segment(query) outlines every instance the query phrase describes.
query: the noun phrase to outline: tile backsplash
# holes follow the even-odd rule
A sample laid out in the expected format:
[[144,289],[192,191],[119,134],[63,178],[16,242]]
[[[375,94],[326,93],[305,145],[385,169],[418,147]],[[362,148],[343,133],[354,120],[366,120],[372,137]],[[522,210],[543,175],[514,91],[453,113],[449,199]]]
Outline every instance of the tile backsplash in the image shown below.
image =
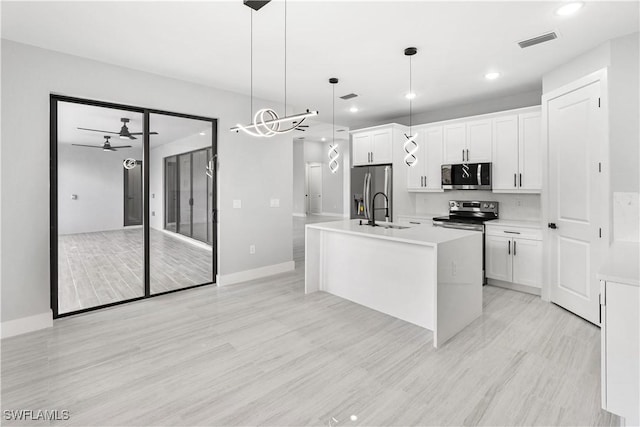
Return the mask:
[[614,240],[619,241],[627,241],[640,242],[640,214],[639,199],[640,193],[628,192],[613,192],[613,222]]
[[538,221],[541,217],[541,199],[539,194],[510,194],[494,193],[489,191],[458,190],[439,193],[416,193],[415,208],[416,206],[416,215],[425,214],[447,214],[449,208],[448,204],[449,200],[482,200],[495,201],[499,202],[499,217],[503,219],[520,220],[527,220]]

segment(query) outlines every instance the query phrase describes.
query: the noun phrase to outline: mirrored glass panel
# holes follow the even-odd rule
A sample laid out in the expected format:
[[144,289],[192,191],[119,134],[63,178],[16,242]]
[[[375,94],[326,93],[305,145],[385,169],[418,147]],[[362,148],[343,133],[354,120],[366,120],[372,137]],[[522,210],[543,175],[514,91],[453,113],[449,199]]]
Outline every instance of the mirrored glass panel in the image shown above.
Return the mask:
[[150,283],[152,294],[213,282],[213,210],[214,178],[206,173],[212,161],[213,124],[209,121],[152,113],[149,118],[151,131],[156,133],[150,135]]
[[57,105],[57,152],[58,312],[63,314],[144,296],[143,208],[142,173],[143,145],[143,113],[61,101]]

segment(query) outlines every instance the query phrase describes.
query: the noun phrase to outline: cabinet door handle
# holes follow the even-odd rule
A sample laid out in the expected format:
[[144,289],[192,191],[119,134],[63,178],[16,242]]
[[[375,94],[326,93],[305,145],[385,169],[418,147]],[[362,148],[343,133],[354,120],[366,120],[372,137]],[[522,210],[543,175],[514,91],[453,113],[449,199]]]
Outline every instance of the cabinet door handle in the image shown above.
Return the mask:
[[508,253],[510,256],[511,252],[511,240],[509,240],[508,243]]
[[519,186],[522,187],[522,173],[520,173],[519,176]]
[[374,154],[375,153],[371,152],[371,161],[373,164],[374,160]]
[[466,149],[466,160],[469,161],[469,149]]
[[424,187],[427,187],[427,178],[428,177],[424,176]]
[[465,159],[464,154],[464,149],[462,149],[462,161],[464,162]]
[[517,187],[517,175],[518,174],[514,173],[514,187]]
[[513,246],[513,255],[516,256],[516,243],[517,243],[514,239]]

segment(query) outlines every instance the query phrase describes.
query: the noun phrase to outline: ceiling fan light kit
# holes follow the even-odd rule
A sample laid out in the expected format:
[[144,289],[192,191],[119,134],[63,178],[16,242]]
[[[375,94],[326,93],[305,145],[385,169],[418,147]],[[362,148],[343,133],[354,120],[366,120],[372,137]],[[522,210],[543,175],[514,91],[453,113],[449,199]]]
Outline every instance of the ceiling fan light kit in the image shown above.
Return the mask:
[[[264,137],[268,138],[277,135],[285,134],[295,130],[304,131],[303,123],[306,118],[318,115],[318,111],[310,111],[309,109],[304,113],[297,114],[283,117],[279,117],[276,111],[272,108],[264,108],[257,111],[253,116],[253,122],[245,126],[237,124],[229,130],[233,132],[237,132],[241,130],[248,135],[256,137]],[[244,4],[253,10],[251,12],[251,46],[250,50],[251,58],[251,68],[250,72],[251,78],[251,110],[253,113],[253,11],[257,11],[270,1],[253,1],[245,0]],[[284,54],[285,60],[284,69],[284,110],[286,115],[287,101],[286,94],[287,78],[286,69],[287,63],[286,32],[287,2],[284,0]]]
[[[127,139],[134,140],[138,139],[134,135],[143,135],[145,132],[130,132],[127,125],[131,120],[128,118],[121,118],[120,120],[123,124],[118,132],[109,131],[94,129],[78,127],[77,129],[95,132],[117,135],[122,139]],[[157,132],[149,132],[150,135],[157,135]]]
[[91,145],[81,144],[72,144],[73,146],[77,146],[91,148],[96,148],[101,149],[106,152],[113,152],[117,151],[117,149],[125,148],[129,148],[133,147],[131,145],[117,146],[113,146],[110,144],[110,140],[111,136],[104,136],[105,141],[102,146]]

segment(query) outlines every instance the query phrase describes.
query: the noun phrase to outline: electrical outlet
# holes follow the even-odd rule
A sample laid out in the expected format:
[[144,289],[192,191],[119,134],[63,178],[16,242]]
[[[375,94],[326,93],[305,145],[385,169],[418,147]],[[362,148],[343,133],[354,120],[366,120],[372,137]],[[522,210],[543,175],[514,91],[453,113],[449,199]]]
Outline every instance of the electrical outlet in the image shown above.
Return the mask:
[[457,273],[457,265],[453,260],[451,263],[451,273],[452,277],[456,277]]
[[254,255],[256,250],[255,245],[250,245],[249,249],[249,253]]
[[241,200],[233,200],[233,208],[238,209],[240,209],[242,206]]
[[270,199],[270,207],[275,208],[280,206],[280,200],[276,198],[272,199]]
[[516,199],[516,205],[517,207],[521,207],[522,205],[522,200],[520,199]]

